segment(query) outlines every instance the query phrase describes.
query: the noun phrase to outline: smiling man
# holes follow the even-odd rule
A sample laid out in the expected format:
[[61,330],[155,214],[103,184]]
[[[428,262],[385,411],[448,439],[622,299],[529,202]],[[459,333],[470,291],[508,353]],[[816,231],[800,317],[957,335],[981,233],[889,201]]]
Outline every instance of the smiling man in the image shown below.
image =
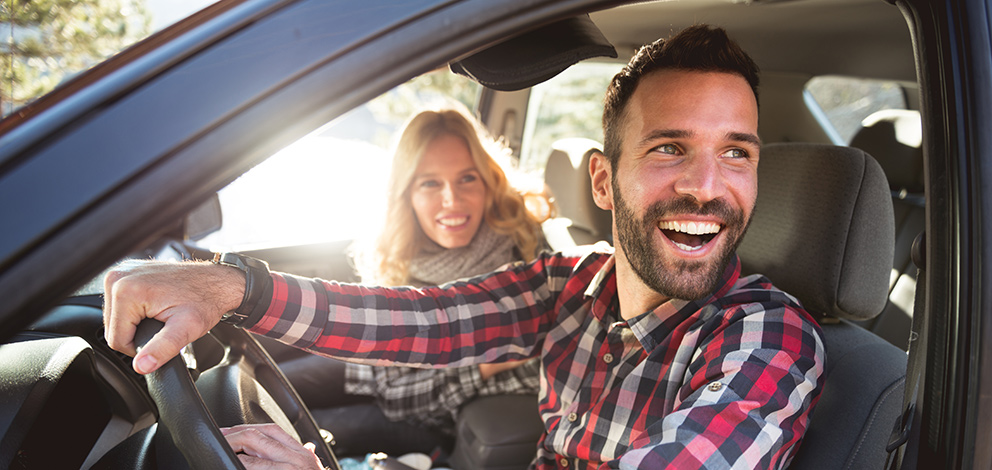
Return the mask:
[[[604,112],[605,153],[591,158],[592,189],[597,205],[613,211],[616,251],[603,246],[574,253],[544,254],[532,263],[430,289],[370,288],[265,272],[261,267],[242,271],[206,263],[148,264],[108,274],[105,312],[108,340],[115,348],[134,354],[134,326],[147,316],[162,319],[167,325],[134,360],[135,369],[143,373],[153,370],[222,319],[315,352],[365,363],[442,367],[541,357],[542,369],[539,410],[546,429],[533,464],[537,468],[783,468],[795,453],[823,384],[824,350],[818,327],[796,300],[759,275],[742,277],[735,250],[745,232],[755,205],[760,144],[757,135],[757,68],[751,59],[719,29],[697,26],[643,48],[611,83]],[[285,435],[275,440],[240,431],[227,434],[231,445],[255,458],[278,460],[292,454],[300,466],[314,464],[306,452],[285,452]]]
[[[681,57],[677,67],[668,69],[657,61],[643,63],[635,57],[627,70],[616,76],[608,94],[604,121],[607,155],[595,155],[591,162],[594,197],[600,208],[613,210],[618,264],[627,268],[618,270],[618,284],[632,287],[629,295],[620,299],[622,312],[645,312],[669,298],[696,299],[711,293],[742,239],[755,204],[760,143],[757,134],[757,69],[745,56],[738,59],[738,68],[749,77],[717,69],[715,64],[696,63],[707,56]],[[629,84],[635,67],[642,78]],[[648,57],[648,48],[637,57]]]

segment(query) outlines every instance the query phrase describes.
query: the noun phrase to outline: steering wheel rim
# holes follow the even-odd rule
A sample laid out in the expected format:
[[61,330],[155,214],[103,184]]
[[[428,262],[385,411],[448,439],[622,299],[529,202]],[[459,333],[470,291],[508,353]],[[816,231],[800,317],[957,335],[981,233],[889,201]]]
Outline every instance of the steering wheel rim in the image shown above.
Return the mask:
[[[257,403],[250,397],[247,404],[239,400],[214,400],[208,407],[181,357],[175,357],[154,372],[146,375],[149,393],[158,407],[160,424],[168,428],[175,445],[193,469],[217,469],[244,470],[243,466],[221,433],[214,413],[221,416],[223,425],[243,424],[259,415],[246,411],[267,408],[271,412],[271,404]],[[244,389],[243,384],[254,384],[266,391],[280,411],[287,409],[294,418],[289,421],[303,442],[313,442],[316,446],[315,453],[330,469],[339,469],[337,461],[328,445],[321,437],[319,429],[302,400],[265,350],[247,332],[222,323],[210,332],[226,350],[224,359],[205,373],[217,370],[226,372],[212,375],[223,377],[214,387]],[[138,326],[135,339],[140,349],[164,325],[157,320],[146,319]]]
[[[202,374],[196,384],[204,399],[208,382],[215,376],[223,377],[222,370],[230,372],[220,383],[224,390],[231,390],[230,384],[235,380],[241,381],[239,389],[242,393],[236,400],[222,399],[218,402],[204,401],[221,426],[253,422],[285,421],[284,429],[292,434],[294,430],[301,442],[314,442],[315,452],[322,462],[330,462],[333,468],[338,467],[332,451],[321,435],[320,430],[302,399],[268,353],[251,334],[244,330],[225,324],[218,324],[210,333],[225,349],[225,357],[220,363]],[[254,386],[262,388],[265,396],[257,397],[250,394]],[[259,416],[258,407],[270,411],[270,415]],[[264,406],[268,399],[272,400],[276,406]],[[245,381],[251,382],[247,387]]]

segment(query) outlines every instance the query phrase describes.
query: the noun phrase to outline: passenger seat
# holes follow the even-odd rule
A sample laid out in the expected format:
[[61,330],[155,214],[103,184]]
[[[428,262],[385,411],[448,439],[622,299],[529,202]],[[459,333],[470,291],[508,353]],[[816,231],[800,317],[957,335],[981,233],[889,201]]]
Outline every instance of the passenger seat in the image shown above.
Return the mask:
[[884,170],[892,193],[895,225],[895,248],[892,272],[890,278],[888,301],[882,313],[872,321],[861,325],[905,351],[908,347],[912,320],[916,280],[916,268],[910,257],[913,240],[924,230],[925,222],[923,156],[921,145],[922,131],[920,113],[914,110],[883,110],[872,114],[863,121],[862,128],[851,141],[850,146],[860,149],[873,156]]

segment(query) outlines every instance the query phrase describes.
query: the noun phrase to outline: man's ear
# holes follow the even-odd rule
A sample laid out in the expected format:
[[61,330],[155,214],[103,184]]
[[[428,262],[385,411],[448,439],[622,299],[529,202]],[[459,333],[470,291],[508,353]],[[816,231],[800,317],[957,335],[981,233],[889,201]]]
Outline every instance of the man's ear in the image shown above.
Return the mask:
[[611,165],[606,156],[600,152],[596,151],[591,156],[589,162],[589,169],[591,180],[591,188],[594,201],[599,208],[606,210],[613,210],[612,179],[611,175],[612,169]]

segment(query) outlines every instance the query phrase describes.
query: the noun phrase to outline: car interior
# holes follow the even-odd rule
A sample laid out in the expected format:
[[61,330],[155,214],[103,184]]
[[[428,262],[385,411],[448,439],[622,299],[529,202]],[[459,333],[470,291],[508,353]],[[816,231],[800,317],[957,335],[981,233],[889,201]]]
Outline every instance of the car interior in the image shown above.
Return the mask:
[[[913,44],[901,10],[881,0],[833,0],[749,1],[702,0],[690,1],[634,2],[540,24],[436,65],[444,68],[422,74],[450,75],[477,83],[470,106],[494,136],[500,136],[512,152],[511,160],[540,181],[553,197],[556,214],[542,225],[551,250],[612,240],[611,215],[593,203],[588,170],[589,155],[601,148],[600,101],[567,97],[544,104],[553,108],[568,99],[593,105],[577,125],[554,128],[562,118],[538,119],[538,99],[565,87],[554,81],[590,63],[618,70],[639,46],[698,22],[724,26],[761,67],[759,132],[762,140],[758,203],[750,229],[738,251],[745,271],[767,275],[776,285],[799,299],[821,324],[828,353],[826,385],[791,469],[881,468],[888,458],[892,431],[902,412],[919,257],[912,257],[925,224],[922,128]],[[99,276],[0,347],[0,396],[5,397],[0,420],[0,468],[226,468],[233,455],[215,428],[245,422],[278,422],[304,440],[323,440],[306,407],[277,368],[283,353],[268,355],[254,336],[222,326],[196,343],[166,376],[145,378],[132,372],[128,357],[110,350],[103,338],[101,284]],[[224,191],[132,253],[131,258],[205,259],[220,246],[266,260],[274,270],[347,282],[359,281],[349,254],[361,235],[299,244],[225,246],[221,234],[251,231],[230,215]],[[455,443],[444,466],[457,469],[523,469],[529,464],[542,431],[533,395],[476,398],[459,411]],[[358,103],[350,113],[313,132],[325,135],[349,133],[342,123],[369,110]],[[67,429],[74,430],[59,453],[47,450],[51,439]],[[384,180],[382,159],[359,174]],[[838,83],[824,96],[812,85],[821,77]],[[333,468],[336,457],[325,446],[318,454]],[[879,105],[880,87],[895,99]],[[218,460],[201,460],[212,454],[222,455]]]

